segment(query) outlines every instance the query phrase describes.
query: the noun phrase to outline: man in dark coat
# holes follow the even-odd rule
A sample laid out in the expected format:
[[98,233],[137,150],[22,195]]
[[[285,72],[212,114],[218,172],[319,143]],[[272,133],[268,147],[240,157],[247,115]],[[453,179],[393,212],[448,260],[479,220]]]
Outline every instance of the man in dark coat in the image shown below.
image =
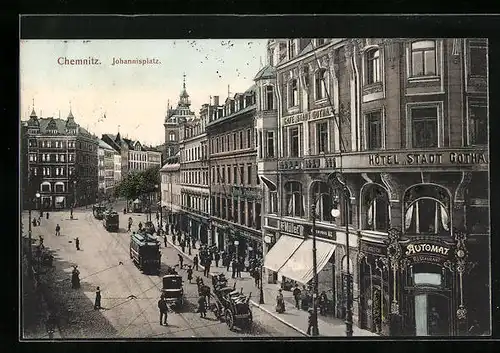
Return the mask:
[[100,287],[97,287],[96,292],[95,302],[94,306],[94,310],[98,310],[101,309],[101,294]]
[[60,236],[60,226],[61,225],[57,224],[55,230],[55,234],[56,236]]
[[211,260],[208,258],[205,263],[204,268],[204,273],[205,277],[208,277],[210,272]]
[[311,333],[311,328],[312,330],[316,321],[315,318],[315,314],[313,309],[311,308],[308,309],[309,314],[308,321],[308,325],[307,334],[310,335]]
[[218,267],[218,264],[220,260],[220,256],[219,252],[215,252],[214,258],[215,260],[215,266]]
[[236,259],[233,259],[231,263],[232,271],[232,278],[234,279],[236,274],[237,268],[237,263]]
[[80,242],[78,236],[75,240],[76,249],[79,250],[80,250]]
[[243,263],[242,258],[240,258],[237,262],[236,272],[236,276],[237,278],[241,278],[241,272],[244,265],[244,261]]
[[182,252],[185,252],[185,247],[186,245],[185,240],[182,240],[181,243]]
[[297,309],[300,309],[300,307],[301,291],[298,285],[295,285],[295,286],[292,292],[293,296],[295,300],[295,305]]
[[183,267],[183,256],[180,254],[178,254],[179,264],[181,270]]
[[206,300],[205,296],[200,296],[198,300],[198,312],[200,313],[200,317],[203,318],[207,317],[206,316]]
[[164,297],[160,297],[159,301],[158,302],[158,306],[160,313],[160,325],[168,325],[167,323],[168,311],[168,307]]
[[260,288],[260,278],[261,272],[259,268],[255,268],[253,272],[255,282],[255,286],[258,288]]
[[199,262],[198,255],[195,255],[194,259],[193,257],[193,265],[195,270],[198,271],[198,266]]

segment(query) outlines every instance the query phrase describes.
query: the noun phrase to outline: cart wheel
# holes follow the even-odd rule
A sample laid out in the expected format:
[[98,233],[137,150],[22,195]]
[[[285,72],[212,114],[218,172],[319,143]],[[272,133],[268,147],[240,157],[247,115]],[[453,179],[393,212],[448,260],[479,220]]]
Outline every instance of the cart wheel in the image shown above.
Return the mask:
[[234,327],[234,318],[232,312],[230,310],[226,310],[226,314],[225,319],[226,317],[226,322],[230,330],[232,331]]
[[220,322],[224,322],[224,317],[223,313],[224,313],[223,309],[220,304],[216,304],[217,315],[217,319],[218,318]]
[[130,250],[129,253],[130,259],[133,259],[132,253]]
[[253,322],[253,318],[251,310],[249,313],[249,316],[246,323],[246,328],[247,330],[251,330]]

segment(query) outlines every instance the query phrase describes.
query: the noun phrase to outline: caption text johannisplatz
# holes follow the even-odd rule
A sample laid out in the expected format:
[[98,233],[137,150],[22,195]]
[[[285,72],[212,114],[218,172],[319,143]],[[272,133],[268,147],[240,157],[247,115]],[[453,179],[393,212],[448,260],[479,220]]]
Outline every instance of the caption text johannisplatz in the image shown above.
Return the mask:
[[[62,66],[88,66],[101,65],[102,63],[101,59],[94,57],[81,58],[57,57],[57,63]],[[128,65],[158,65],[162,62],[157,58],[133,58],[135,59],[119,58],[113,57],[112,59],[111,66]]]

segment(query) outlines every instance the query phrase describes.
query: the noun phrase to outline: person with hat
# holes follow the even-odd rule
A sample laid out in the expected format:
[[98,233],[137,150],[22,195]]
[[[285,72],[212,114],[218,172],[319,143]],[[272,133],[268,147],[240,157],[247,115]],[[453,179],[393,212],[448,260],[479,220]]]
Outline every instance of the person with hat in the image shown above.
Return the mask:
[[309,308],[308,311],[309,315],[308,320],[308,325],[307,334],[310,335],[311,333],[311,329],[314,328],[315,322],[316,322],[315,318],[315,314],[313,308]]
[[206,299],[204,295],[201,295],[198,300],[198,312],[200,313],[200,317],[203,318],[207,317],[206,316]]
[[96,295],[95,299],[94,310],[98,310],[102,308],[101,305],[101,293],[99,285],[96,289]]
[[285,307],[284,298],[282,293],[282,289],[278,289],[278,294],[276,298],[276,312],[281,313],[285,312]]
[[188,265],[187,274],[187,278],[190,284],[191,284],[191,283],[193,276],[193,270],[191,266],[192,265]]
[[167,326],[168,308],[168,306],[164,296],[162,295],[159,300],[158,302],[158,306],[160,313],[160,325],[164,325]]

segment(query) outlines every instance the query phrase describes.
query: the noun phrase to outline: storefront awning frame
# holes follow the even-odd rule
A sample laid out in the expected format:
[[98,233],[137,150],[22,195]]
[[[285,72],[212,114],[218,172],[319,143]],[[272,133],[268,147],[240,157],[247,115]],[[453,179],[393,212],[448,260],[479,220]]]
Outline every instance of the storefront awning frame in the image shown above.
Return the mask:
[[303,243],[304,239],[282,234],[278,240],[268,252],[265,256],[264,263],[264,267],[273,271],[278,272],[280,268],[284,265],[293,254],[300,246]]

